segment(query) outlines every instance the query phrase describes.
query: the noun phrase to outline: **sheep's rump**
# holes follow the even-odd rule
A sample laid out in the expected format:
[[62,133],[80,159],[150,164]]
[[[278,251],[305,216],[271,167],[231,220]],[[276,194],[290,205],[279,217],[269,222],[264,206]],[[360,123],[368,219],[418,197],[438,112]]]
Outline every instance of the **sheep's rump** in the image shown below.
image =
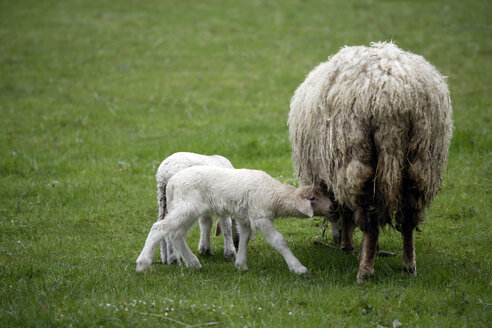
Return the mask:
[[338,203],[356,211],[361,195],[370,190],[384,223],[391,219],[394,212],[400,210],[403,187],[418,191],[420,207],[425,207],[434,198],[441,183],[443,169],[446,165],[452,130],[451,105],[448,88],[444,77],[422,57],[402,50],[391,43],[374,43],[370,46],[344,47],[336,54],[310,72],[306,79],[298,88],[293,96],[288,120],[294,165],[301,184],[326,186],[329,192]]

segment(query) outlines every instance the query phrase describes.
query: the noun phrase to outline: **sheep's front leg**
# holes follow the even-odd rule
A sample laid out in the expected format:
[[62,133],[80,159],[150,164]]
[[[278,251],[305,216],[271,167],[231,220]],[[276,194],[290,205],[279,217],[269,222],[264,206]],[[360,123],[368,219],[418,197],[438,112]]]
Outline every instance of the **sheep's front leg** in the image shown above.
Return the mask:
[[246,256],[247,249],[251,234],[251,228],[249,223],[244,223],[240,221],[236,220],[239,230],[239,245],[235,265],[239,270],[248,270],[247,263],[246,265],[247,259],[247,254]]
[[145,245],[138,258],[136,262],[137,263],[136,270],[138,272],[145,272],[147,268],[151,265],[153,256],[157,248],[159,243],[164,237],[164,232],[162,228],[162,224],[164,220],[155,223],[152,227],[146,240]]
[[224,254],[227,259],[231,260],[235,260],[236,256],[236,250],[234,245],[232,228],[232,221],[230,217],[226,217],[224,218],[219,218],[220,224],[222,228],[224,241]]
[[334,244],[340,245],[341,244],[342,232],[341,226],[337,223],[339,222],[331,222],[331,224],[332,236]]
[[271,220],[267,219],[261,219],[257,221],[257,225],[259,230],[265,237],[268,243],[281,253],[286,261],[290,271],[297,274],[307,274],[308,271],[293,254],[289,248],[283,236],[275,229]]
[[348,252],[352,252],[354,249],[353,237],[355,225],[354,220],[354,214],[351,210],[344,208],[341,213],[340,225],[341,227],[341,250]]
[[342,224],[341,237],[341,250],[348,252],[352,252],[354,249],[353,237],[354,229],[355,228],[354,224],[348,221],[344,221]]

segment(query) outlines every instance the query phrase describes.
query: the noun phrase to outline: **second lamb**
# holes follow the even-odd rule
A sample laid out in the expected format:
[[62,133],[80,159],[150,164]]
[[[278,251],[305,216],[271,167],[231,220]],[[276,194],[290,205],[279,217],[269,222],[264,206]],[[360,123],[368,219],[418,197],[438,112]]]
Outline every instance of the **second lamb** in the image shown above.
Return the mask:
[[165,219],[157,222],[153,226],[148,236],[143,249],[137,260],[136,271],[143,272],[151,265],[153,256],[158,246],[159,242],[165,238],[171,239],[177,252],[187,267],[200,268],[201,264],[186,243],[185,238],[188,231],[196,221],[198,217],[205,216],[233,217],[237,220],[240,236],[239,247],[235,264],[238,269],[247,270],[246,259],[246,250],[252,230],[258,229],[265,237],[268,242],[283,255],[291,272],[305,275],[308,271],[291,252],[284,238],[273,226],[273,220],[280,217],[306,217],[330,215],[334,209],[332,202],[320,189],[307,186],[296,188],[290,185],[283,184],[262,171],[243,169],[235,169],[205,166],[198,166],[185,169],[175,174],[168,182],[166,191],[168,212]]

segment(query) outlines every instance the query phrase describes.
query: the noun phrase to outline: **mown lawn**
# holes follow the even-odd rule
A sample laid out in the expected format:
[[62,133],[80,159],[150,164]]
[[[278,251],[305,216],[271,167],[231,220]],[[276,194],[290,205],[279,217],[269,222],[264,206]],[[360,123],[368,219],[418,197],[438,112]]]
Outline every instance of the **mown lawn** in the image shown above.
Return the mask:
[[[492,59],[491,1],[296,1],[168,1],[1,1],[0,13],[0,327],[86,326],[179,327],[191,326],[258,327],[489,327],[492,321],[492,178]],[[198,271],[156,264],[144,275],[135,273],[135,260],[157,215],[155,172],[160,161],[177,150],[227,156],[235,166],[262,169],[278,179],[295,185],[286,123],[291,95],[309,71],[344,45],[366,45],[377,40],[392,40],[404,49],[423,55],[448,78],[453,103],[455,128],[442,190],[433,204],[416,240],[418,277],[401,276],[401,243],[399,233],[389,228],[382,234],[381,247],[399,256],[377,259],[375,276],[361,287],[355,281],[358,265],[356,256],[313,244],[314,239],[331,240],[322,234],[322,219],[305,220],[281,219],[275,223],[294,253],[310,271],[308,278],[290,274],[282,257],[258,235],[248,249],[248,272],[239,272],[223,256],[222,238],[213,238],[214,258],[200,258],[203,268]],[[197,226],[189,234],[188,243],[196,250],[199,235]],[[362,234],[356,234],[356,248]]]

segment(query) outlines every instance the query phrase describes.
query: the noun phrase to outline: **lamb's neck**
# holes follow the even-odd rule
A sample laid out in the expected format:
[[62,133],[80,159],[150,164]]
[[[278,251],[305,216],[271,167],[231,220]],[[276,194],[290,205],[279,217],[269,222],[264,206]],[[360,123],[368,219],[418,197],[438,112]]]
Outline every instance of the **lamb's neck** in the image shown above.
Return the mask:
[[296,201],[296,188],[292,186],[286,184],[282,184],[276,191],[275,195],[275,199],[276,217],[303,217],[304,215],[298,211],[295,205]]

